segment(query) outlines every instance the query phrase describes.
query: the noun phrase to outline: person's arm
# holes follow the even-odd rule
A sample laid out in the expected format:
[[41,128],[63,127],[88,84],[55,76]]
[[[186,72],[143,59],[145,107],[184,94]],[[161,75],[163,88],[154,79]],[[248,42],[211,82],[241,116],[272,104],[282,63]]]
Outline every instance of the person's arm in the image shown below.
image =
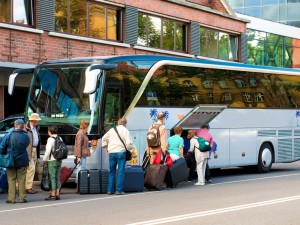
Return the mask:
[[126,127],[124,130],[125,136],[125,143],[127,150],[132,151],[134,150],[133,142],[129,131]]
[[77,161],[79,164],[81,160],[82,150],[82,143],[84,142],[84,138],[83,138],[82,134],[77,134],[75,139],[74,150],[74,155],[77,159]]
[[183,159],[184,157],[183,153],[184,151],[184,142],[183,138],[181,138],[179,150],[180,150],[180,155]]
[[167,140],[167,136],[166,127],[163,125],[159,127],[160,131],[161,147],[162,150],[165,155],[166,150]]
[[194,152],[195,148],[195,144],[194,140],[196,139],[191,138],[190,143],[190,147],[189,152]]
[[47,139],[47,142],[44,156],[43,157],[43,161],[46,162],[49,160],[50,160],[50,154],[52,149],[53,143],[54,140],[55,142],[54,138],[50,137]]

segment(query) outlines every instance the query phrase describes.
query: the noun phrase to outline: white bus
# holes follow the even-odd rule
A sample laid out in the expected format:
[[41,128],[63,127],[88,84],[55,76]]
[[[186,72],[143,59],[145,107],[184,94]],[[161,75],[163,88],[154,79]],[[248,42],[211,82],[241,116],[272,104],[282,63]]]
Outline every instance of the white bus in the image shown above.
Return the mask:
[[130,131],[138,152],[137,164],[141,164],[146,145],[146,134],[149,127],[155,120],[157,113],[161,111],[166,113],[166,124],[169,136],[173,127],[180,125],[184,130],[197,129],[204,124],[209,124],[211,132],[217,145],[217,153],[209,162],[211,168],[218,168],[242,166],[253,166],[261,172],[267,172],[271,169],[272,163],[292,162],[300,159],[300,109],[300,70],[292,69],[258,66],[227,62],[159,56],[143,55],[128,56],[100,57],[59,60],[45,62],[32,69],[16,70],[10,77],[8,91],[12,94],[16,76],[22,74],[33,73],[25,113],[25,119],[33,112],[39,113],[42,118],[41,125],[44,145],[47,135],[46,128],[50,125],[57,125],[65,141],[71,148],[74,144],[74,138],[79,126],[79,122],[83,119],[90,120],[90,126],[88,132],[90,139],[98,140],[97,150],[88,160],[88,168],[108,168],[108,160],[105,151],[101,150],[100,140],[103,135],[120,117],[125,116],[128,121],[127,127]]

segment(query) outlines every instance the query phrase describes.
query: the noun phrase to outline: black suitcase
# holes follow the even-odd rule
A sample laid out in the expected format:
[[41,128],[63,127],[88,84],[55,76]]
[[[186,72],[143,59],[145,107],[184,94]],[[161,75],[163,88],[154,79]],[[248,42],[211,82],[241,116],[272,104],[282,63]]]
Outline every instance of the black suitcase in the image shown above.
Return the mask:
[[89,171],[89,193],[93,194],[100,193],[101,193],[100,182],[100,170],[96,169],[92,169],[90,170]]
[[138,166],[132,166],[130,167],[126,167],[124,171],[124,187],[123,185],[124,192],[142,192],[144,188],[144,172],[142,167]]
[[108,184],[109,176],[109,171],[105,169],[101,169],[100,172],[100,192],[103,193],[107,193]]
[[87,170],[80,170],[78,174],[78,178],[77,191],[79,194],[88,194],[89,192],[89,171]]
[[169,168],[167,172],[166,179],[166,183],[167,187],[172,187],[176,186],[179,182],[185,181],[188,177],[188,169],[186,161],[184,158],[180,158],[174,162],[173,163],[172,167]]
[[156,189],[161,190],[163,185],[167,170],[167,166],[166,165],[158,164],[150,164],[147,169],[147,170],[144,181],[144,186],[148,189]]

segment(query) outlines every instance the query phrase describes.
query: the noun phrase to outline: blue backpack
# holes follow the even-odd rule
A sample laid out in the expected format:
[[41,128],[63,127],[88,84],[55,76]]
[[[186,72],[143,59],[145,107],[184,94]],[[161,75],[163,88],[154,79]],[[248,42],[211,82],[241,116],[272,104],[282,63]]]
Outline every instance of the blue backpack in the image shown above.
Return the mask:
[[201,151],[199,152],[206,152],[211,150],[211,147],[209,141],[208,141],[201,137],[197,137],[199,138],[196,138],[198,142],[199,146],[199,148],[197,148]]

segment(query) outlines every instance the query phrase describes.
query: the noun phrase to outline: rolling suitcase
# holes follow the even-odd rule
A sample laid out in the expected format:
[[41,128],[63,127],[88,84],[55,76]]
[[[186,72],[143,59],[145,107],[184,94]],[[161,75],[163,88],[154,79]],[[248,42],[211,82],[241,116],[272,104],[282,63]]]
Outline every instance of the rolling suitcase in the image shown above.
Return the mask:
[[184,181],[188,178],[188,169],[186,161],[184,158],[179,158],[179,159],[174,162],[173,161],[173,166],[168,169],[166,177],[166,181],[167,187],[172,187],[176,186],[179,182]]
[[124,188],[123,186],[124,192],[142,192],[144,188],[144,172],[142,167],[138,166],[133,166],[129,167],[126,167],[124,173]]
[[80,170],[78,174],[78,179],[77,190],[79,194],[88,194],[89,192],[89,171],[87,170]]
[[96,169],[93,169],[89,170],[89,190],[88,192],[92,194],[99,193],[101,192],[100,185],[100,170]]
[[63,166],[62,168],[61,166],[60,173],[60,181],[62,187],[67,181],[72,174],[75,169],[78,166],[76,165],[73,169],[68,167]]
[[161,190],[163,185],[167,170],[167,166],[166,165],[158,164],[150,164],[147,169],[147,170],[144,181],[144,186],[148,189],[156,189]]
[[109,174],[108,170],[105,169],[101,169],[100,172],[100,192],[103,193],[107,193],[108,182],[109,178]]

